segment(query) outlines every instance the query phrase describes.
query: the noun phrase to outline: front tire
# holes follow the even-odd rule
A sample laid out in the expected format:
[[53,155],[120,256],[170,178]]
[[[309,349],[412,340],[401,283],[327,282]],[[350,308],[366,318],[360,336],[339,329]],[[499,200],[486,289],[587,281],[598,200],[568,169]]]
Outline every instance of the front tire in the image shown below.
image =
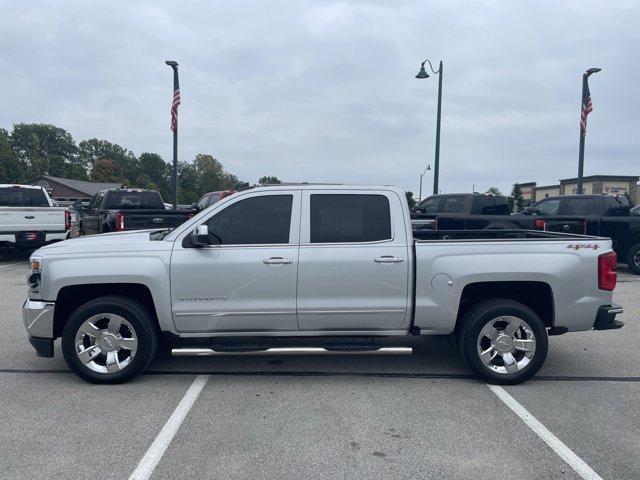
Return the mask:
[[505,299],[493,299],[477,303],[465,313],[459,337],[460,350],[469,367],[478,377],[492,384],[512,385],[523,382],[535,375],[545,361],[548,350],[548,337],[545,325],[537,314],[528,307],[516,301]]
[[159,334],[154,321],[148,310],[138,302],[125,296],[104,296],[88,302],[77,309],[68,320],[64,327],[62,335],[62,348],[65,360],[72,371],[85,380],[93,383],[110,384],[126,382],[142,372],[154,357],[158,348]]
[[636,275],[640,275],[640,243],[636,243],[629,248],[627,255],[626,262],[630,270]]

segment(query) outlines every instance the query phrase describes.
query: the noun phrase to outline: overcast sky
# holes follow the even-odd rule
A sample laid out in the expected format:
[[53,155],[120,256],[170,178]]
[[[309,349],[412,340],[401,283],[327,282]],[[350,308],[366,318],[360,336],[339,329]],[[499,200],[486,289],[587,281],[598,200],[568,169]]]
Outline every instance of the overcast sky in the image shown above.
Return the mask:
[[[492,184],[507,192],[514,181],[537,181],[544,186],[577,174],[581,73],[590,66],[603,67],[590,81],[594,110],[589,118],[585,174],[640,174],[640,97],[637,84],[640,77],[640,3],[632,1],[521,2],[509,1],[328,2],[230,1],[172,2],[0,1],[0,126],[8,129],[16,122],[47,122],[66,128],[77,141],[93,137],[108,139],[139,153],[157,152],[170,162],[172,145],[169,124],[172,77],[166,59],[179,61],[182,99],[180,110],[180,159],[191,161],[198,152],[215,154],[229,171],[252,183],[265,173],[290,181],[340,182],[391,184],[417,192],[420,172],[434,158],[437,79],[415,80],[420,60],[444,61],[443,113],[440,188],[447,192],[484,190]],[[427,173],[424,190],[431,193],[433,173]]]

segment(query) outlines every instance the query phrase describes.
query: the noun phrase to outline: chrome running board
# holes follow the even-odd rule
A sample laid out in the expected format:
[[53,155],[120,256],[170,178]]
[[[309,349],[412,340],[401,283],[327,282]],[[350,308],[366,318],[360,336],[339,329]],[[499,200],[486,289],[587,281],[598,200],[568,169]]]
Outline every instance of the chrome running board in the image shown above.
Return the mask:
[[249,351],[218,351],[208,348],[174,348],[171,352],[172,356],[214,356],[277,355],[303,355],[307,354],[336,355],[364,355],[381,354],[385,355],[412,354],[413,352],[412,347],[383,347],[373,350],[364,350],[330,349],[319,347],[275,347],[263,350]]

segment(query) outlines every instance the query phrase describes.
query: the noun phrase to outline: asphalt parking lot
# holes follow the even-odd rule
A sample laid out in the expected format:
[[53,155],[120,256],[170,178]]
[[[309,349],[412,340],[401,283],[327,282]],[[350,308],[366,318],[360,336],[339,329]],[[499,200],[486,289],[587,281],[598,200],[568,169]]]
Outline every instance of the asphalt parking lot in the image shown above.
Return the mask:
[[[476,479],[533,478],[594,478],[640,479],[640,279],[621,267],[614,300],[625,307],[623,330],[579,333],[551,338],[548,361],[533,381],[504,389],[529,416],[518,416],[497,393],[473,377],[445,338],[417,338],[413,356],[340,356],[202,357],[158,358],[144,375],[125,385],[103,386],[89,385],[68,372],[57,341],[55,359],[38,358],[27,341],[21,318],[28,255],[0,251],[0,320],[4,334],[0,336],[0,478],[127,478],[145,465],[152,478],[471,478]],[[200,390],[176,425],[173,421],[195,383]],[[587,467],[566,456],[558,443],[541,434],[538,423]],[[177,429],[172,439],[165,434],[172,424]],[[150,468],[149,452],[156,454]]]

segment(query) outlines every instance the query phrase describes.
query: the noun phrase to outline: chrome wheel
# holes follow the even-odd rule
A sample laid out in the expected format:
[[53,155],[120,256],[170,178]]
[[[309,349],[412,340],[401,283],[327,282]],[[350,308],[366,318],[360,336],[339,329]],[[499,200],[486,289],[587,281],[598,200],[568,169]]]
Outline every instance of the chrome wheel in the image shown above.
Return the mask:
[[102,313],[90,317],[82,323],[75,336],[75,349],[77,357],[89,369],[98,373],[116,373],[126,368],[134,358],[138,345],[137,335],[133,327],[125,318],[113,313]]
[[536,339],[530,325],[523,319],[513,316],[500,316],[489,321],[480,331],[477,341],[477,351],[480,358],[485,367],[500,374],[511,374],[519,372],[531,362],[536,350]]
[[633,256],[633,261],[635,265],[639,270],[640,268],[640,250],[638,250]]

